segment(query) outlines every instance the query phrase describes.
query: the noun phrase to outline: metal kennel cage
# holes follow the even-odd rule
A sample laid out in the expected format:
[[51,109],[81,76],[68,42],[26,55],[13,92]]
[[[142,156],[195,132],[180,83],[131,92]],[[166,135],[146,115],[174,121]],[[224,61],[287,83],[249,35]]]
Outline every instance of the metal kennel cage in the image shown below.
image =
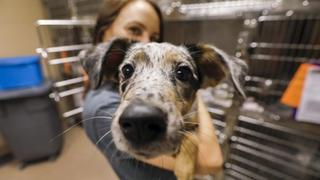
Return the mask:
[[320,17],[318,11],[294,11],[290,10],[283,13],[267,13],[256,18],[246,19],[244,24],[248,27],[247,31],[240,33],[239,42],[239,50],[236,55],[247,59],[249,66],[249,73],[246,79],[245,89],[248,96],[253,97],[255,102],[261,106],[263,110],[259,112],[240,110],[230,137],[227,151],[224,175],[224,179],[295,179],[320,179],[320,126],[318,125],[298,122],[293,120],[293,114],[294,110],[281,104],[279,101],[290,80],[293,76],[300,64],[307,62],[319,62],[320,55],[319,51],[320,37]]
[[[84,89],[83,84],[85,80],[83,71],[79,62],[78,53],[82,50],[91,47],[91,39],[90,32],[95,22],[92,20],[86,20],[70,19],[68,20],[38,20],[36,23],[37,33],[42,47],[35,50],[41,55],[45,69],[45,71],[49,79],[54,82],[54,91],[51,95],[56,101],[59,104],[61,115],[64,119],[75,121],[80,118],[79,116],[82,111],[82,102]],[[47,40],[48,37],[52,39]],[[52,42],[54,43],[47,43]]]

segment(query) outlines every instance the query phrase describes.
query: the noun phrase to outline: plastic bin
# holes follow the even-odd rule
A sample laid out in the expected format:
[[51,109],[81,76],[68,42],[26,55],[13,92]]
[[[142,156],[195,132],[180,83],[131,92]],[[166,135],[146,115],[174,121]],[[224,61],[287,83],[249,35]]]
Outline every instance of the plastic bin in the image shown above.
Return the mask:
[[19,88],[23,88],[40,85],[43,81],[43,74],[41,69],[40,58],[39,56],[23,56],[23,57],[1,58],[0,59],[0,90],[6,90]]
[[23,163],[48,157],[54,157],[59,154],[62,146],[62,137],[56,137],[62,130],[61,122],[59,118],[55,101],[48,97],[52,89],[52,83],[46,82],[41,86],[11,91],[0,91],[0,130],[13,153],[16,159]]

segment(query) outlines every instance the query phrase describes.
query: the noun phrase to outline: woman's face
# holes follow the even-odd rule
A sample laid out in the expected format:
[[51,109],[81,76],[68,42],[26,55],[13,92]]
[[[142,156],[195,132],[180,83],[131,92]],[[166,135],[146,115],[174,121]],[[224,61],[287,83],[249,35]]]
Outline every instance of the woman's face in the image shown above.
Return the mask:
[[160,24],[160,20],[154,8],[148,3],[144,1],[133,1],[128,4],[124,7],[123,7],[118,16],[112,24],[104,33],[103,38],[104,43],[114,37],[123,37],[143,42],[157,41],[159,38]]

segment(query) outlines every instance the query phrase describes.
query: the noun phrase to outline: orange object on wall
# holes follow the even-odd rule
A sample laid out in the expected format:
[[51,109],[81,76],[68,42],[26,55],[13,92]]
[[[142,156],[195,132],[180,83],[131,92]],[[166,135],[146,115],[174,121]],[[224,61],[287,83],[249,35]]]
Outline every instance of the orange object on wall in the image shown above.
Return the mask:
[[302,94],[303,87],[304,83],[309,67],[313,66],[312,64],[304,63],[300,65],[294,76],[290,82],[281,99],[281,103],[282,103],[291,107],[297,108],[299,106]]
[[[64,73],[68,75],[71,75],[72,73],[72,67],[70,63],[64,63],[63,65]],[[67,58],[68,56],[68,52],[61,52],[60,54],[60,58]]]

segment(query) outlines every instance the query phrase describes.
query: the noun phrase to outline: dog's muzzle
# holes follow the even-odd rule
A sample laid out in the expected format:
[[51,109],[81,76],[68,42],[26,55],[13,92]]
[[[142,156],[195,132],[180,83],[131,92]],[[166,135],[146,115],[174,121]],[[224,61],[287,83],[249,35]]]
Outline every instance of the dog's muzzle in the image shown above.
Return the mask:
[[135,100],[130,103],[125,109],[121,115],[119,119],[119,124],[122,132],[125,137],[130,143],[134,147],[142,147],[160,139],[164,137],[166,133],[167,125],[167,114],[157,107],[149,104],[140,100]]

